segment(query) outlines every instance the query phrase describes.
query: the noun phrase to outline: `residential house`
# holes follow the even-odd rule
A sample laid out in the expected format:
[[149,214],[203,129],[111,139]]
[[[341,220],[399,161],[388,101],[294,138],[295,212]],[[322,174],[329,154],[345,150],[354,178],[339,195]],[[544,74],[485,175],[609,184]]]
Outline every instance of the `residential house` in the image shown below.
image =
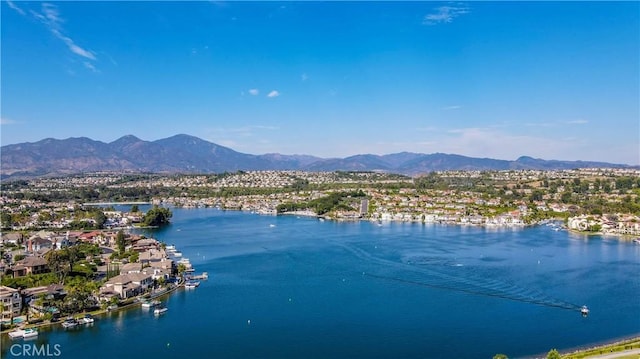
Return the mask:
[[9,244],[18,245],[22,244],[23,240],[23,234],[18,232],[11,232],[13,233],[8,233],[2,234],[1,238],[1,242],[4,244]]
[[50,271],[47,265],[47,262],[43,257],[29,256],[17,262],[12,269],[14,278],[24,276],[31,274],[37,274],[46,273]]
[[[54,313],[58,312],[58,309],[50,306],[51,301],[62,299],[68,294],[64,289],[63,285],[57,284],[50,284],[52,285],[29,288],[22,290],[22,294],[24,303],[29,303],[29,310],[42,314],[47,313]],[[38,301],[38,298],[42,298],[42,301]]]
[[43,238],[39,236],[32,236],[27,240],[26,244],[26,248],[28,252],[32,253],[43,250],[44,249],[50,249],[54,247],[54,246],[52,242],[49,238]]
[[153,281],[150,275],[142,273],[132,273],[130,274],[122,274],[109,279],[100,290],[103,298],[108,298],[117,295],[122,299],[126,299],[143,293],[149,289],[153,283]]
[[120,274],[124,274],[141,273],[142,265],[140,262],[135,262],[133,263],[129,263],[123,264],[120,268]]
[[19,316],[22,308],[22,298],[20,294],[19,290],[12,288],[4,286],[0,286],[0,301],[2,304],[2,320],[5,321],[6,320],[11,321],[13,317]]

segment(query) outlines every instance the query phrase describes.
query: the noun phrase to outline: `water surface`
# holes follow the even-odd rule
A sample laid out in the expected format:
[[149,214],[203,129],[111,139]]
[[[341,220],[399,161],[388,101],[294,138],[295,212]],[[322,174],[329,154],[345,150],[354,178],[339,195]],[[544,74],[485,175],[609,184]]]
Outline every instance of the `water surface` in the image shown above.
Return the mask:
[[[611,238],[581,236],[543,226],[523,229],[496,229],[404,223],[335,222],[289,216],[265,216],[212,209],[174,209],[173,225],[153,233],[154,238],[176,245],[200,272],[207,271],[211,277],[195,290],[178,292],[165,299],[169,311],[159,318],[141,308],[106,315],[90,327],[70,331],[60,328],[42,329],[35,345],[59,344],[63,358],[122,357],[260,358],[488,358],[499,352],[518,357],[546,353],[550,348],[566,349],[640,333],[640,245]],[[588,318],[581,317],[577,309],[585,303],[592,309]],[[10,344],[3,336],[2,357],[11,357]]]

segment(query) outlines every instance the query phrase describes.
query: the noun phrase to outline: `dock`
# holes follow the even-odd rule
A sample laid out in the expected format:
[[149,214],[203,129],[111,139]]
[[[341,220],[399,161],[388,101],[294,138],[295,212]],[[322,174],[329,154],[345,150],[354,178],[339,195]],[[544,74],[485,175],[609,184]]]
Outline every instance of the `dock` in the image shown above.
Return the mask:
[[195,275],[189,276],[190,279],[197,280],[207,280],[208,278],[208,274],[207,272],[203,272],[203,273],[199,275]]

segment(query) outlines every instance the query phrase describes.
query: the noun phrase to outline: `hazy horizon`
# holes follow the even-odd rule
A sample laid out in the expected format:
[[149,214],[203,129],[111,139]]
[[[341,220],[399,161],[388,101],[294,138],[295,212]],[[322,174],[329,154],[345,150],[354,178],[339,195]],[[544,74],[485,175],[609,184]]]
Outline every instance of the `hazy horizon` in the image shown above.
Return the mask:
[[108,143],[129,133],[150,142],[184,133],[248,154],[301,154],[327,158],[342,158],[359,154],[422,153],[447,153],[475,157],[514,160],[523,155],[544,159],[596,161],[640,166],[640,2],[285,2],[28,2],[3,0],[1,6],[2,85],[1,136],[2,146],[51,138],[86,137]]

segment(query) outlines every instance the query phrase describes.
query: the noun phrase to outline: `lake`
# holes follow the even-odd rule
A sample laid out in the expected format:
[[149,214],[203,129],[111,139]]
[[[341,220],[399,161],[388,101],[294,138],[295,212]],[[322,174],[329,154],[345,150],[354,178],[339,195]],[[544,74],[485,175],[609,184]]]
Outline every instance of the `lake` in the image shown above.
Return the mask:
[[[208,272],[210,278],[194,290],[180,290],[164,299],[168,312],[159,317],[139,307],[102,316],[91,326],[67,331],[59,327],[41,328],[38,340],[9,342],[3,335],[2,357],[24,357],[21,346],[49,347],[51,356],[66,358],[148,357],[233,358],[490,358],[501,352],[512,358],[541,355],[553,348],[562,350],[640,334],[640,244],[602,236],[584,236],[546,226],[512,229],[499,229],[408,223],[337,222],[290,216],[266,216],[209,208],[205,209],[173,209],[172,225],[147,234],[176,247],[192,261],[197,273]],[[578,311],[586,303],[592,312],[583,318]]]

